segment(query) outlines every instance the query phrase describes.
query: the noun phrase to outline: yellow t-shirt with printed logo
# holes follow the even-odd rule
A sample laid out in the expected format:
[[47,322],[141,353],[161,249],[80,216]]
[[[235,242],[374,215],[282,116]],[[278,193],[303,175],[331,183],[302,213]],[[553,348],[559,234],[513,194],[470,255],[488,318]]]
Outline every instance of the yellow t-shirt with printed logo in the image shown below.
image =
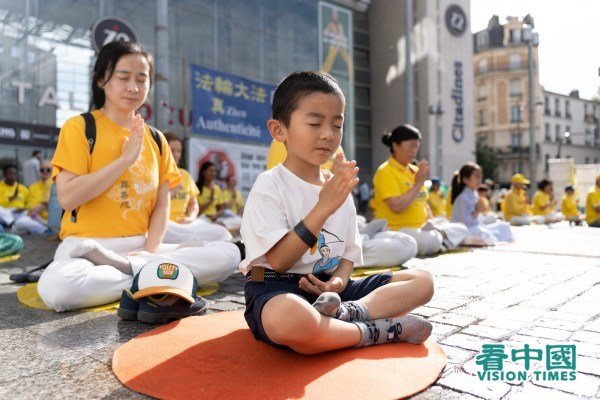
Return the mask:
[[[221,188],[217,184],[213,183],[212,185],[214,192],[214,198],[211,205],[201,213],[209,217],[214,217],[217,212],[217,206],[223,205],[223,197]],[[202,190],[198,198],[198,202],[200,207],[204,206],[210,202],[211,195],[211,191],[207,186],[203,186]]]
[[530,208],[526,201],[526,197],[525,190],[513,187],[509,190],[503,201],[503,212],[505,221],[510,221],[514,217],[526,215],[529,215],[531,212]]
[[562,199],[561,206],[561,210],[563,214],[567,217],[578,217],[580,214],[577,205],[577,198],[575,194],[569,196],[565,194]]
[[589,225],[595,222],[600,218],[600,213],[593,208],[600,206],[600,190],[598,186],[594,186],[587,194],[586,203],[586,221]]
[[542,191],[539,190],[535,192],[532,203],[532,211],[534,215],[545,215],[549,214],[554,210],[549,206],[544,209],[541,208],[550,204],[550,196]]
[[389,229],[395,230],[402,228],[417,228],[421,227],[428,217],[427,208],[426,208],[428,196],[425,186],[422,187],[417,197],[410,205],[400,212],[396,213],[391,210],[385,201],[388,198],[401,196],[408,192],[415,184],[415,175],[419,168],[411,164],[405,167],[399,163],[392,157],[391,157],[379,167],[373,178],[374,194],[375,218],[383,218],[387,220]]
[[16,183],[10,187],[5,181],[0,181],[0,206],[6,208],[15,208],[22,209],[26,208],[26,202],[29,190],[24,184]]
[[[49,201],[51,188],[53,183],[52,179],[48,179],[44,182],[40,180],[32,184],[29,188],[29,192],[26,203],[27,209],[31,209],[43,203],[48,203]],[[47,208],[39,214],[42,218],[47,219],[48,215]]]
[[[236,199],[234,203],[232,204],[231,209],[235,214],[239,214],[239,213],[242,209],[244,204],[244,200],[242,194],[240,190],[235,190],[236,195]],[[226,189],[222,191],[223,201],[224,203],[228,203],[232,201],[233,195],[233,191]]]
[[446,198],[445,200],[441,191],[435,192],[430,191],[429,194],[428,203],[432,212],[433,217],[441,217],[445,216]]
[[171,192],[170,220],[177,222],[181,218],[185,217],[188,205],[191,198],[197,198],[199,191],[195,183],[189,173],[184,168],[179,168],[179,171],[182,177],[181,181]]
[[[167,181],[170,189],[180,182],[181,178],[165,138],[161,132],[162,156],[148,127],[146,125],[142,145],[142,150],[138,159],[117,178],[108,189],[95,198],[77,208],[75,222],[71,212],[65,212],[61,224],[60,239],[70,236],[109,238],[133,236],[147,233],[151,215],[155,205],[159,186]],[[73,117],[66,121],[60,132],[56,151],[52,160],[53,170],[53,180],[63,169],[79,176],[98,171],[120,157],[124,138],[130,136],[130,131],[114,123],[99,110],[92,111],[96,126],[96,140],[93,154],[90,154],[89,145],[85,136],[85,124],[82,116]]]

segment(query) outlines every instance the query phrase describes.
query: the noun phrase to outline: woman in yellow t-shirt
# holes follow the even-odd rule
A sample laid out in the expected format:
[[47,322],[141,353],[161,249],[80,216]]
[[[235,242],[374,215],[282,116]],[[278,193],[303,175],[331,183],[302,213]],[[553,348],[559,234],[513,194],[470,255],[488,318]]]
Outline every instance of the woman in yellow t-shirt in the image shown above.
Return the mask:
[[8,164],[3,167],[4,180],[0,182],[0,223],[5,227],[9,227],[19,219],[25,217],[26,199],[27,199],[29,190],[26,186],[17,182],[18,172],[17,166],[13,164]]
[[199,214],[206,216],[209,220],[214,221],[221,216],[224,209],[223,204],[224,204],[221,187],[216,182],[217,172],[215,164],[209,161],[205,161],[200,167],[198,175],[198,179],[196,183],[200,193],[198,197],[199,209]]
[[595,184],[589,191],[586,198],[586,221],[589,227],[600,227],[600,174],[596,178]]
[[424,184],[429,172],[429,166],[427,160],[421,160],[416,167],[412,162],[416,156],[420,145],[421,135],[417,128],[411,125],[405,124],[384,135],[382,139],[383,143],[390,148],[391,155],[386,162],[379,166],[373,178],[375,211],[375,217],[387,219],[389,229],[406,233],[416,239],[419,255],[435,254],[442,249],[442,245],[447,248],[454,248],[463,242],[467,237],[467,228],[461,223],[434,222],[427,201],[427,193]]
[[223,207],[223,212],[221,218],[219,218],[219,223],[223,224],[228,229],[233,232],[238,232],[241,227],[243,209],[244,205],[244,200],[240,190],[236,189],[237,183],[237,178],[235,175],[231,175],[226,178],[226,183],[227,187],[222,191]]
[[535,192],[532,203],[532,212],[534,216],[539,216],[543,217],[543,223],[552,223],[561,221],[565,218],[560,213],[555,211],[557,205],[557,201],[554,197],[553,187],[553,183],[546,179],[544,179],[538,183],[538,190]]
[[13,226],[13,231],[18,234],[47,234],[51,233],[47,225],[48,211],[48,205],[52,183],[51,175],[52,169],[50,162],[46,160],[42,160],[40,166],[40,179],[29,187],[26,202],[27,214],[16,220]]
[[[38,293],[47,306],[57,311],[63,311],[100,305],[117,300],[120,296],[128,304],[137,304],[127,289],[132,285],[134,275],[149,261],[164,260],[188,266],[196,277],[218,280],[232,273],[241,259],[236,245],[226,243],[220,248],[184,247],[162,244],[168,221],[170,192],[182,179],[162,132],[158,133],[160,140],[154,140],[152,133],[137,111],[147,98],[153,76],[153,58],[136,43],[117,41],[105,45],[97,56],[92,78],[91,123],[95,125],[96,141],[88,141],[86,134],[86,123],[83,116],[76,116],[66,121],[61,130],[52,163],[59,202],[65,211],[62,221],[60,235],[62,242],[57,249],[54,259],[41,276],[38,285]],[[199,312],[200,308],[182,304],[177,300],[176,304],[164,305],[158,313],[169,312],[176,306],[184,315],[186,310]],[[211,255],[226,260],[230,263],[215,271]]]
[[434,218],[443,218],[450,217],[446,215],[446,200],[440,186],[441,183],[439,178],[431,178],[431,186],[429,190],[428,197],[428,204]]
[[[171,190],[170,218],[164,240],[165,243],[180,243],[194,241],[208,242],[219,241],[230,241],[232,237],[228,230],[221,225],[211,223],[202,218],[197,218],[199,213],[198,199],[199,191],[194,181],[188,172],[184,168],[179,168],[179,171],[182,176],[182,180],[180,184]],[[175,162],[179,164],[183,150],[183,143],[179,136],[172,132],[166,132],[165,137],[167,141]]]

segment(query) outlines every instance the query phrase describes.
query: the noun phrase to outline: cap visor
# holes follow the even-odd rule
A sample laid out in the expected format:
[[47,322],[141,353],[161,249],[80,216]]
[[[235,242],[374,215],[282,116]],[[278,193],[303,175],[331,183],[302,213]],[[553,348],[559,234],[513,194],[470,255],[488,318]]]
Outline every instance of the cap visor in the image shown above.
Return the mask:
[[181,298],[187,301],[192,304],[195,302],[195,299],[188,293],[182,289],[177,288],[168,286],[158,286],[152,287],[145,288],[133,293],[133,298],[138,299],[149,296],[153,295],[162,294],[167,294],[176,296]]

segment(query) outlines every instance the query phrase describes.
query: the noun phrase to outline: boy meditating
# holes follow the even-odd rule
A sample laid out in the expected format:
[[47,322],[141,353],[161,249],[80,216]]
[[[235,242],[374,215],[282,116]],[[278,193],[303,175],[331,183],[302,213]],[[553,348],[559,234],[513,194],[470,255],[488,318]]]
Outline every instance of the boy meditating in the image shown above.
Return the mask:
[[431,334],[431,324],[421,318],[405,314],[429,301],[433,294],[433,280],[428,272],[416,269],[374,275],[356,281],[349,278],[354,265],[363,263],[356,221],[356,212],[350,193],[358,182],[356,161],[344,162],[340,156],[335,161],[335,174],[320,169],[341,144],[346,99],[334,79],[322,72],[304,71],[293,73],[283,80],[275,91],[272,108],[272,119],[268,121],[268,128],[274,140],[285,143],[288,156],[283,163],[261,174],[257,179],[249,195],[243,217],[241,234],[246,246],[246,257],[239,266],[246,276],[245,293],[246,305],[245,318],[255,337],[271,345],[305,354],[314,354],[336,349],[402,341],[421,344]]

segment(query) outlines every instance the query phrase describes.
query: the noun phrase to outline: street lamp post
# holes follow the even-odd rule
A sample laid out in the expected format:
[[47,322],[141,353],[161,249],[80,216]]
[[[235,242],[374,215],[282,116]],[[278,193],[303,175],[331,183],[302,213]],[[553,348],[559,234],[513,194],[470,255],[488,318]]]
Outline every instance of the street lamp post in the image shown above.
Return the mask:
[[441,142],[441,129],[440,118],[444,111],[440,100],[436,105],[429,105],[429,115],[435,115],[435,127],[434,150],[434,155],[435,159],[434,170],[435,175],[442,179],[442,175],[443,173],[442,169],[441,150],[442,143]]
[[558,145],[556,158],[559,159],[561,158],[561,148],[563,143],[569,138],[571,134],[567,131],[568,132],[564,132],[563,137],[559,139]]
[[[526,25],[523,30],[523,41],[528,45],[528,56],[529,66],[528,70],[529,90],[529,143],[529,161],[531,182],[537,182],[536,172],[537,156],[536,147],[535,128],[534,89],[534,74],[533,51],[533,46],[538,44],[539,40],[537,33],[533,32],[534,25],[532,18],[525,17]],[[530,189],[532,196],[536,185],[532,185]]]

